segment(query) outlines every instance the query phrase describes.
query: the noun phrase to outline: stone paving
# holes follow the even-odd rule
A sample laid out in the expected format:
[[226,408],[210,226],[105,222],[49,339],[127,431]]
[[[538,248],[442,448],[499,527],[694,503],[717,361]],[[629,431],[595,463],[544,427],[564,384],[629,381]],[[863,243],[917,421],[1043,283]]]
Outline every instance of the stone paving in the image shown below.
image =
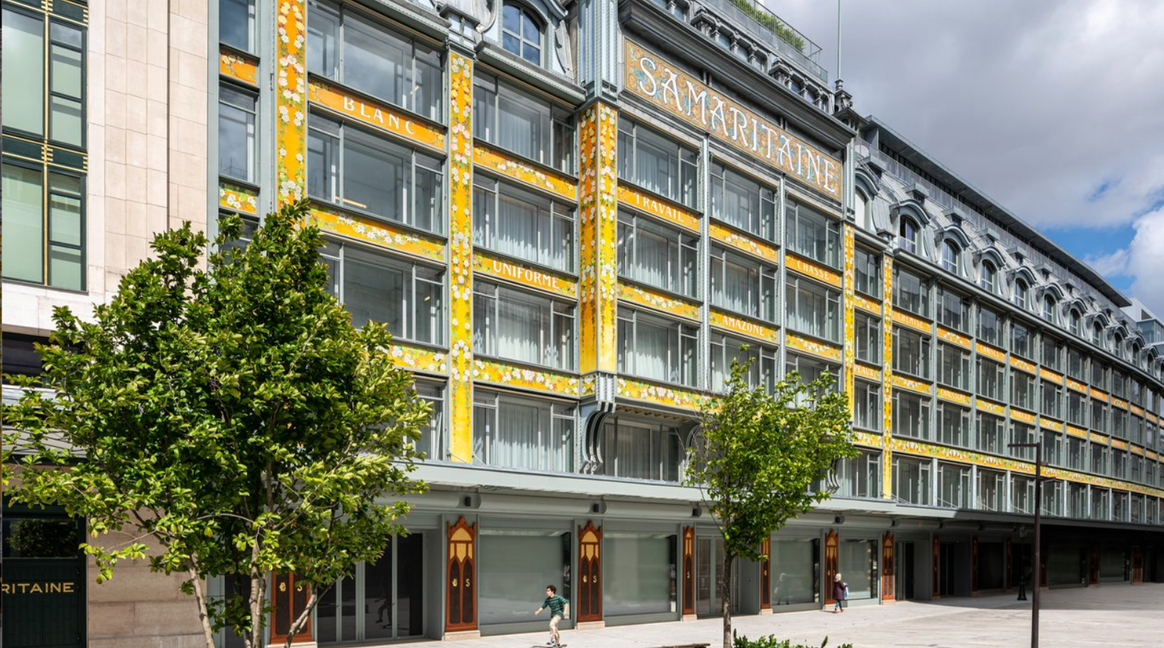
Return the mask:
[[[842,614],[813,611],[733,618],[733,628],[749,636],[772,634],[818,646],[827,635],[830,647],[849,642],[856,648],[972,648],[976,647],[1025,648],[1030,646],[1030,601],[1020,603],[1014,594],[948,599],[935,602],[905,602],[878,606],[852,607]],[[1164,584],[1120,585],[1083,589],[1042,591],[1041,644],[1045,648],[1160,646],[1164,636],[1160,622],[1164,617]],[[716,648],[721,640],[721,622],[718,618],[695,621],[612,627],[598,630],[563,631],[563,641],[570,648],[646,648],[706,641]],[[548,634],[541,632],[453,642],[455,648],[525,648],[544,644]],[[393,648],[432,648],[432,642],[391,644]]]

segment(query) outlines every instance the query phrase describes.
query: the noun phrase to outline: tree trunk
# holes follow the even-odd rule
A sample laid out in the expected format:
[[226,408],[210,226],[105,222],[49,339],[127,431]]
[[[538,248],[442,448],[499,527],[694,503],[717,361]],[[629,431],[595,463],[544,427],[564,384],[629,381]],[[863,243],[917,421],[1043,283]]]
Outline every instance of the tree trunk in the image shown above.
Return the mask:
[[304,609],[299,616],[290,627],[286,639],[285,648],[290,648],[294,637],[302,631],[308,620],[313,609],[318,601],[317,595],[313,589],[307,602]]
[[725,550],[723,560],[723,576],[721,580],[721,591],[723,630],[723,648],[732,648],[731,607],[731,569],[735,556],[729,552]]
[[207,648],[216,648],[215,643],[215,636],[209,618],[207,606],[206,592],[202,589],[202,584],[195,569],[192,566],[187,569],[194,589],[200,624],[203,630]]

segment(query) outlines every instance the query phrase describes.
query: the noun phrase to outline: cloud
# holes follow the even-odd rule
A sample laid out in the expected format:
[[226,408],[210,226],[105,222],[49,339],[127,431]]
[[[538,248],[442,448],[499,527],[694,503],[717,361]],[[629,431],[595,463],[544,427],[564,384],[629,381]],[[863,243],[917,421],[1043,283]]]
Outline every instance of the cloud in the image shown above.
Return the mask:
[[[1164,2],[1139,0],[978,0],[974,2],[936,2],[932,0],[843,0],[843,78],[859,112],[876,115],[1002,205],[1040,229],[1133,226],[1137,237],[1121,261],[1117,254],[1092,258],[1102,272],[1123,272],[1135,277],[1133,292],[1150,304],[1154,290],[1156,312],[1164,312],[1157,285],[1164,269],[1164,237],[1158,203],[1164,192],[1164,116],[1164,39],[1158,34],[1164,22]],[[821,63],[836,73],[836,4],[809,0],[767,0],[773,10],[823,48]],[[1096,252],[1084,249],[1083,258]]]
[[1109,277],[1122,275],[1126,274],[1129,264],[1129,251],[1125,249],[1121,249],[1108,254],[1095,257],[1088,256],[1083,259],[1090,267],[1105,276]]

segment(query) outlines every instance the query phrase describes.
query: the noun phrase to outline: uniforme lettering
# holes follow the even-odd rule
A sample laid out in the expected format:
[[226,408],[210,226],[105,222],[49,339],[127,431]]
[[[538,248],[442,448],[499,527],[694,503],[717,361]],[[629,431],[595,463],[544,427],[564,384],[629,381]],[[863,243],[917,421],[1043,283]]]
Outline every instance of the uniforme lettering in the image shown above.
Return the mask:
[[806,144],[768,121],[755,115],[663,62],[658,61],[640,47],[627,42],[628,88],[643,96],[663,105],[673,112],[725,139],[736,146],[773,164],[836,197],[840,196],[840,161]]

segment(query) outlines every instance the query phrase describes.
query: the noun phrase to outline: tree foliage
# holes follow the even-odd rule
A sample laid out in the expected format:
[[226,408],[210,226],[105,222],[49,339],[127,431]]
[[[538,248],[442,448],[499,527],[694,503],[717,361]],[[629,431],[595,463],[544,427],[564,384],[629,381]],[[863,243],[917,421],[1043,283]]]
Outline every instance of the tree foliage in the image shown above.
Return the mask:
[[731,648],[732,637],[730,619],[731,565],[738,556],[759,562],[768,558],[760,553],[761,543],[784,525],[830,496],[824,489],[813,487],[839,459],[855,455],[847,395],[836,391],[828,374],[807,385],[800,382],[798,373],[787,374],[770,392],[763,386],[750,387],[748,378],[751,362],[734,361],[724,395],[707,401],[701,414],[702,426],[698,444],[691,451],[691,464],[685,478],[688,485],[699,487],[724,540],[723,578],[720,582],[724,625],[723,648]]
[[[205,236],[186,226],[157,235],[152,244],[155,255],[124,276],[117,295],[85,322],[63,307],[54,312],[55,331],[47,345],[38,347],[45,369],[38,379],[14,379],[31,390],[4,412],[8,445],[19,443],[24,455],[9,491],[14,500],[34,505],[58,505],[87,521],[91,541],[81,546],[99,566],[99,582],[112,578],[119,560],[146,558],[152,571],[184,574],[183,591],[195,596],[208,647],[217,629],[232,626],[251,648],[261,645],[270,573],[294,573],[311,586],[307,610],[295,620],[293,631],[300,631],[319,594],[362,560],[376,560],[393,534],[405,532],[399,520],[409,509],[402,496],[424,489],[408,476],[418,455],[413,444],[429,417],[429,407],[414,395],[410,374],[393,366],[387,352],[391,337],[381,323],[354,329],[350,316],[328,291],[329,275],[317,251],[323,241],[317,228],[303,226],[307,203],[298,203],[269,216],[248,245],[239,243],[240,219],[225,218],[213,253]],[[240,587],[222,599],[207,597],[205,578],[231,574]],[[124,532],[131,540],[113,543],[111,532]]]

